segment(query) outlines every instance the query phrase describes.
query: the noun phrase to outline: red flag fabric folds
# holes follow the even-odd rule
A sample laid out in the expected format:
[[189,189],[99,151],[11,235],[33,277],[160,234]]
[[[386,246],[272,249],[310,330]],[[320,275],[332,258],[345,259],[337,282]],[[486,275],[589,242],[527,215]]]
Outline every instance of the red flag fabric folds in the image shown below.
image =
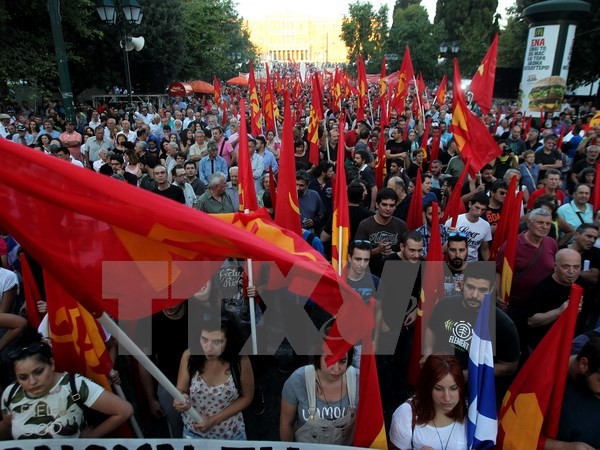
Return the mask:
[[[334,207],[332,227],[332,265],[340,276],[347,262],[347,249],[349,240],[350,224],[346,177],[344,165],[345,144],[343,139],[339,139],[337,153],[338,158],[336,168],[337,166],[334,188]],[[339,131],[341,137],[343,134],[344,120],[342,116],[339,121]]]
[[262,124],[261,111],[257,87],[256,84],[252,59],[249,66],[249,77],[248,82],[250,103],[251,121],[251,134],[255,137],[261,134],[262,128]]
[[496,33],[491,45],[474,75],[470,85],[470,89],[473,94],[474,100],[479,106],[483,114],[489,113],[492,103],[496,69],[497,65],[498,41],[498,33]]
[[[242,119],[240,122],[238,159],[239,181],[238,190],[239,188],[239,210],[243,212],[247,209],[250,211],[256,211],[258,208],[258,204],[250,158],[246,120]],[[240,109],[245,112],[245,99],[240,99]]]

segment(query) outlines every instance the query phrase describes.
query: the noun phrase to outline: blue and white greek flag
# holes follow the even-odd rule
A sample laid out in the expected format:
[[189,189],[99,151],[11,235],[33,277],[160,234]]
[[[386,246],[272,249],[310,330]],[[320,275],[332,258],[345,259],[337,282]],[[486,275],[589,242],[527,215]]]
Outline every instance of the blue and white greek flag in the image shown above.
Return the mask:
[[468,412],[467,437],[469,448],[479,450],[492,448],[496,444],[497,430],[497,415],[494,374],[493,349],[489,330],[490,304],[490,297],[487,293],[482,303],[475,325],[470,347],[469,356],[468,379]]

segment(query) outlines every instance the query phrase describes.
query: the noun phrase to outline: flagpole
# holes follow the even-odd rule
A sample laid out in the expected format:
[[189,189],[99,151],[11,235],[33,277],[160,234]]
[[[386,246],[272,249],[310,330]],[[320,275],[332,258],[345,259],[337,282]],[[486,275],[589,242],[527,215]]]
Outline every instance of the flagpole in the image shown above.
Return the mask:
[[371,98],[369,94],[368,93],[368,88],[367,91],[367,95],[369,103],[369,107],[371,112],[371,125],[372,129],[374,127],[373,114]]
[[[97,320],[104,328],[109,331],[116,340],[139,362],[174,399],[185,404],[186,400],[183,395],[173,384],[129,337],[105,312]],[[196,423],[201,424],[203,421],[199,413],[192,407],[187,411]]]
[[[136,437],[140,439],[144,438],[144,436],[135,417],[135,415],[131,415],[130,418],[130,423]],[[112,388],[118,396],[125,400],[127,400],[127,399],[120,385],[116,384],[112,384]]]
[[343,259],[342,261],[343,255],[343,247],[342,249],[343,241],[342,228],[343,228],[340,224],[338,227],[338,243],[337,247],[338,251],[338,275],[342,277]]
[[[416,78],[413,73],[413,80],[415,84],[417,95],[417,99],[419,111],[421,111],[422,108],[420,99],[419,88],[417,83]],[[408,124],[407,125],[408,127]]]
[[[254,296],[249,296],[250,325],[251,329],[251,338],[253,355],[257,355],[257,340],[256,319],[255,304],[255,300]],[[248,287],[254,287],[253,276],[253,270],[252,259],[248,257],[247,262]],[[249,214],[250,210],[245,209],[244,213]]]

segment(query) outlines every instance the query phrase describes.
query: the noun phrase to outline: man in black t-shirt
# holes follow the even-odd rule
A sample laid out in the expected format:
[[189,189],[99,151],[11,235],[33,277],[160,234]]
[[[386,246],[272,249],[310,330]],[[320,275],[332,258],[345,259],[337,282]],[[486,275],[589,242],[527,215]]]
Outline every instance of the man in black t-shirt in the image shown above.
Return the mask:
[[154,170],[154,175],[157,186],[153,191],[155,193],[162,196],[176,201],[182,204],[185,204],[185,197],[182,189],[179,187],[171,184],[168,180],[166,169],[163,165],[157,165]]

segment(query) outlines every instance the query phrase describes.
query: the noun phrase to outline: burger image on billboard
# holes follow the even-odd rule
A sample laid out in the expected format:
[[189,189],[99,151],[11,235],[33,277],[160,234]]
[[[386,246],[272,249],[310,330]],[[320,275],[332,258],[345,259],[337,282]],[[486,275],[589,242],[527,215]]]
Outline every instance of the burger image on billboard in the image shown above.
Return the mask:
[[528,108],[531,110],[535,110],[551,112],[559,110],[565,93],[566,86],[566,82],[562,77],[556,76],[551,76],[540,80],[535,83],[529,94],[529,103]]

